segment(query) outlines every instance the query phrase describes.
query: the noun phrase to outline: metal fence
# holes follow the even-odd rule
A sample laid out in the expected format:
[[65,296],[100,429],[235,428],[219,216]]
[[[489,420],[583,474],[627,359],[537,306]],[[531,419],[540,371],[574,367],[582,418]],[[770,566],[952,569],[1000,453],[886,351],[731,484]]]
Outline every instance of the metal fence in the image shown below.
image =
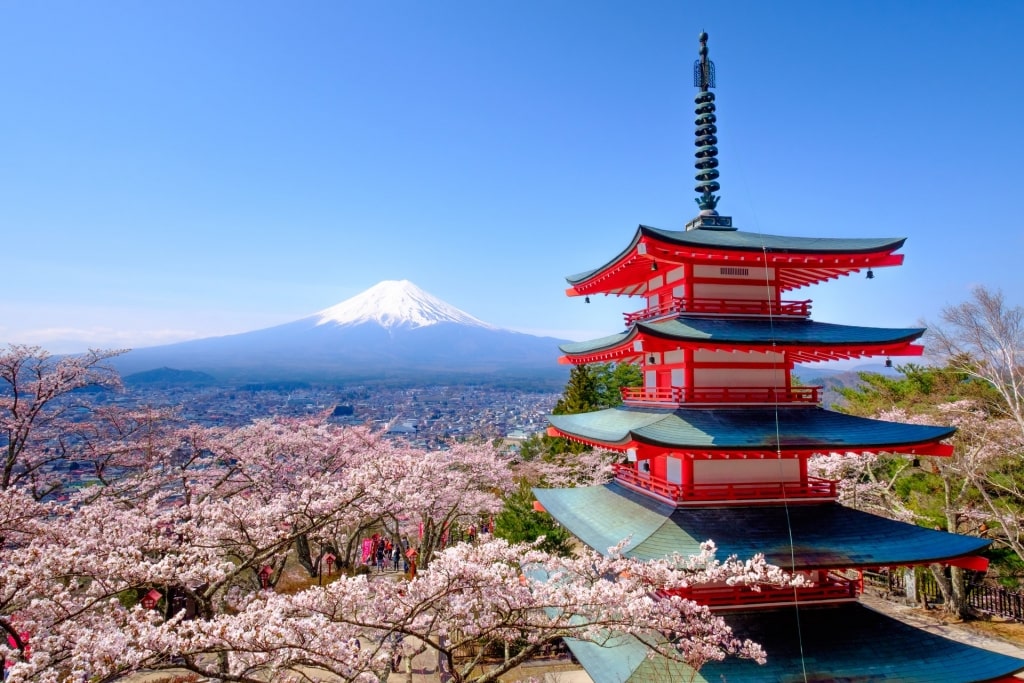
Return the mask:
[[[886,599],[903,599],[937,604],[942,602],[942,596],[938,584],[930,571],[920,571],[916,573],[913,585],[916,594],[908,597],[905,571],[901,570],[874,572],[864,571],[863,576],[865,587],[872,587]],[[1019,622],[1024,622],[1024,594],[997,586],[978,584],[968,590],[968,603],[971,608],[979,612],[1009,619]]]

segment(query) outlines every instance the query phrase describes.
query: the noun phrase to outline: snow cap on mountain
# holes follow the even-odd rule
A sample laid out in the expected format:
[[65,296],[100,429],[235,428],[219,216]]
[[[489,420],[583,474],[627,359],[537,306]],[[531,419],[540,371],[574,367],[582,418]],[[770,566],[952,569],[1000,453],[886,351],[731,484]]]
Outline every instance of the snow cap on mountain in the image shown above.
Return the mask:
[[387,280],[380,283],[353,297],[317,313],[317,325],[332,324],[343,326],[374,322],[386,328],[401,327],[423,327],[444,322],[492,329],[496,328],[460,310],[424,291],[408,280]]

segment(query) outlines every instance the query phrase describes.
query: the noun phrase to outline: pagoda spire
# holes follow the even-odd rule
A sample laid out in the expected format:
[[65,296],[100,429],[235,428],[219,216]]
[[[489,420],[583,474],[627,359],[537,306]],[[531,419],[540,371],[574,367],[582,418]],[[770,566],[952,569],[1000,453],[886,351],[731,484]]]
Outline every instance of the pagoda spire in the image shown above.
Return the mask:
[[717,181],[719,174],[718,170],[715,104],[715,95],[709,89],[715,87],[715,65],[708,57],[707,32],[701,32],[699,36],[700,45],[699,58],[694,64],[694,86],[700,89],[695,98],[696,152],[695,151],[697,173],[695,177],[698,183],[694,190],[700,195],[696,200],[702,215],[717,215],[716,207],[720,197],[712,194],[720,189],[720,185]]

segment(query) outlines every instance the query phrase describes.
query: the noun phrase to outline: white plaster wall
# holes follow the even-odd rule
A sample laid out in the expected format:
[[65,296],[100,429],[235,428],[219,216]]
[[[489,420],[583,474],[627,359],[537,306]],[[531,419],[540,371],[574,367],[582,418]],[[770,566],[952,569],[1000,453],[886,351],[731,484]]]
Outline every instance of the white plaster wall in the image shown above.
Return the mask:
[[694,484],[705,484],[772,482],[800,482],[799,462],[795,459],[731,460],[694,460]]
[[774,288],[763,282],[748,285],[734,284],[694,283],[694,297],[700,299],[717,299],[751,301],[765,301],[774,299]]
[[785,387],[786,374],[784,370],[778,369],[712,369],[704,369],[696,368],[694,372],[694,387]]
[[674,350],[664,352],[664,364],[670,364],[683,363],[685,359],[685,353],[681,350]]
[[694,352],[694,363],[728,363],[732,364],[747,363],[783,363],[785,359],[783,352],[743,352],[720,350],[711,350],[699,349]]

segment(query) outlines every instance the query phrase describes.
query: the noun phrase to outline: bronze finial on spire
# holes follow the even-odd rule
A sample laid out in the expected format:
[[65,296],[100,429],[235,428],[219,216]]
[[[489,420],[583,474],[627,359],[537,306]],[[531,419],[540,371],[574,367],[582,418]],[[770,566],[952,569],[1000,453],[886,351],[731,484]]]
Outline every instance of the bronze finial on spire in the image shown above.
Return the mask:
[[717,215],[716,208],[719,198],[713,194],[721,188],[716,179],[720,176],[718,171],[716,125],[714,94],[709,89],[715,87],[715,70],[714,63],[708,59],[707,33],[702,31],[698,38],[700,42],[699,59],[694,62],[694,84],[700,91],[695,98],[696,128],[696,167],[698,171],[695,177],[698,183],[694,190],[700,195],[696,200],[702,215]]

